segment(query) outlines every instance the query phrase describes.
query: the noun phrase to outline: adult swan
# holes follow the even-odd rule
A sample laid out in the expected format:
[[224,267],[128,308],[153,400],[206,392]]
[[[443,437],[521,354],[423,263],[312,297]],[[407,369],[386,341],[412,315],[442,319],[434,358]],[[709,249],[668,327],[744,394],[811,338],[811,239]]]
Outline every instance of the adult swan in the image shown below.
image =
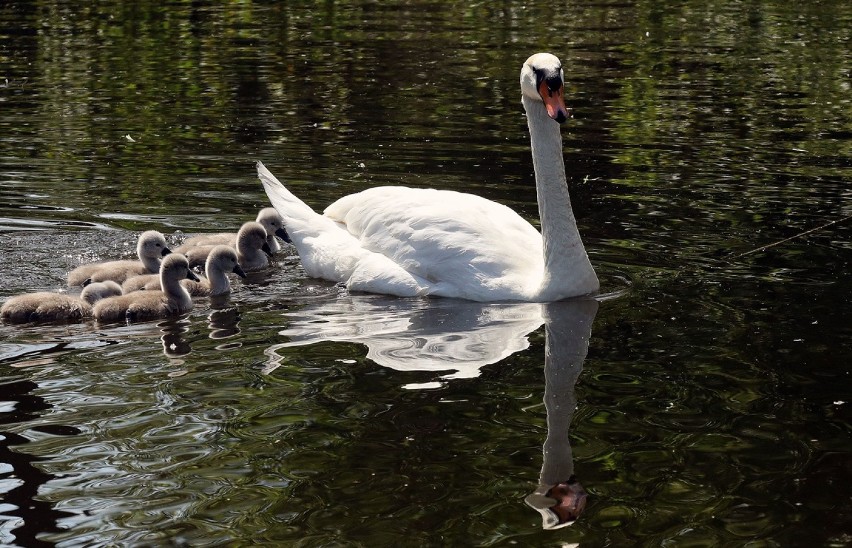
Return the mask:
[[563,97],[563,71],[559,59],[549,53],[537,53],[524,62],[520,77],[523,102],[529,125],[542,233],[508,207],[475,195],[451,191],[394,186],[373,188],[338,199],[320,215],[291,193],[258,161],[258,175],[275,209],[283,216],[286,227],[308,276],[346,283],[349,290],[404,296],[432,295],[488,302],[507,301],[549,302],[598,291],[599,283],[579,235],[570,202],[563,161],[560,125],[568,116]]

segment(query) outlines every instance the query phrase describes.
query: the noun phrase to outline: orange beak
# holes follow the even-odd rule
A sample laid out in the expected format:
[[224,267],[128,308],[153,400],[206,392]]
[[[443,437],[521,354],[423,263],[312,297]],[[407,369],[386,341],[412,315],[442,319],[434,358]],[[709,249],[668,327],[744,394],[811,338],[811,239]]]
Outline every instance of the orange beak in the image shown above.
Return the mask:
[[563,95],[564,87],[560,86],[558,90],[551,90],[548,86],[546,81],[542,81],[539,87],[539,93],[545,105],[548,115],[553,119],[560,123],[565,122],[570,115],[569,111],[565,105]]

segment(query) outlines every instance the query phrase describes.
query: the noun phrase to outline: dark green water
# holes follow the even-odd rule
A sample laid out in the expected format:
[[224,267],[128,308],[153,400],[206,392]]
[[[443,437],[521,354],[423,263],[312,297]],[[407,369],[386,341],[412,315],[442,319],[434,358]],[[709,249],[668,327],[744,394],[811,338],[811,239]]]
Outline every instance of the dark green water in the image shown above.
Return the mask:
[[[844,221],[748,256],[737,255],[852,215],[852,6],[847,2],[728,1],[448,2],[6,2],[0,3],[0,298],[31,290],[57,290],[69,269],[84,261],[129,255],[140,230],[159,229],[175,243],[188,233],[234,229],[267,204],[252,163],[262,161],[308,203],[319,209],[343,194],[387,183],[471,191],[509,205],[532,220],[537,214],[528,139],[518,88],[519,67],[532,52],[549,50],[563,59],[574,118],[562,128],[570,188],[583,239],[604,285],[605,299],[548,305],[499,305],[347,295],[330,283],[305,278],[291,249],[271,271],[249,277],[223,302],[200,301],[185,318],[126,326],[0,326],[0,544],[21,545],[567,546],[852,546],[850,405],[852,222]],[[588,493],[586,509],[570,528],[543,529],[542,487],[573,474]]]

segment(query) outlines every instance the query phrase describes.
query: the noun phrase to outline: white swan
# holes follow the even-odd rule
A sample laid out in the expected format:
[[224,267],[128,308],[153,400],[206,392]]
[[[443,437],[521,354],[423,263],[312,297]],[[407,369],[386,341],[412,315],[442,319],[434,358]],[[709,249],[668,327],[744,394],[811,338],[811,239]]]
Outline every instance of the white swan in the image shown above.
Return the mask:
[[341,198],[319,215],[285,188],[259,161],[256,169],[272,204],[283,217],[307,275],[345,283],[350,290],[405,296],[432,295],[483,301],[511,300],[545,302],[596,292],[600,285],[582,243],[571,207],[562,155],[560,124],[569,116],[563,100],[563,72],[560,61],[552,54],[540,53],[529,57],[521,71],[522,103],[526,111],[531,140],[542,234],[508,207],[474,195],[450,191],[399,187],[378,187]]
[[152,230],[143,232],[139,237],[137,244],[137,255],[140,260],[120,260],[86,264],[80,266],[69,272],[67,280],[68,286],[80,286],[91,282],[114,281],[120,284],[129,277],[144,274],[158,272],[161,258],[171,252],[166,243],[164,236],[159,232]]
[[[290,239],[284,227],[283,219],[274,208],[268,207],[260,210],[255,221],[263,225],[267,233],[266,240],[273,254],[279,252],[282,248],[275,236],[290,244]],[[202,234],[186,239],[175,252],[185,253],[189,247],[198,246],[226,245],[236,249],[237,232],[219,233]]]

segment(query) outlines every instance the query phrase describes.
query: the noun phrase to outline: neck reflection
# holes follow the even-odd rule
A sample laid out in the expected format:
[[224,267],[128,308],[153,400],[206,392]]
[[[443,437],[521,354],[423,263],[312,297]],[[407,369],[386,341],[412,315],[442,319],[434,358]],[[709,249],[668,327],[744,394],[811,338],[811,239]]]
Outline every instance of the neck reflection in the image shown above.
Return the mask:
[[547,416],[547,436],[543,446],[543,462],[540,474],[539,484],[532,494],[526,497],[525,502],[541,514],[543,529],[556,529],[570,525],[576,521],[586,506],[587,494],[575,475],[572,449],[568,435],[574,412],[577,406],[575,387],[587,355],[592,324],[598,308],[598,302],[592,299],[585,299],[543,304],[546,337],[544,370],[545,376],[544,402]]

